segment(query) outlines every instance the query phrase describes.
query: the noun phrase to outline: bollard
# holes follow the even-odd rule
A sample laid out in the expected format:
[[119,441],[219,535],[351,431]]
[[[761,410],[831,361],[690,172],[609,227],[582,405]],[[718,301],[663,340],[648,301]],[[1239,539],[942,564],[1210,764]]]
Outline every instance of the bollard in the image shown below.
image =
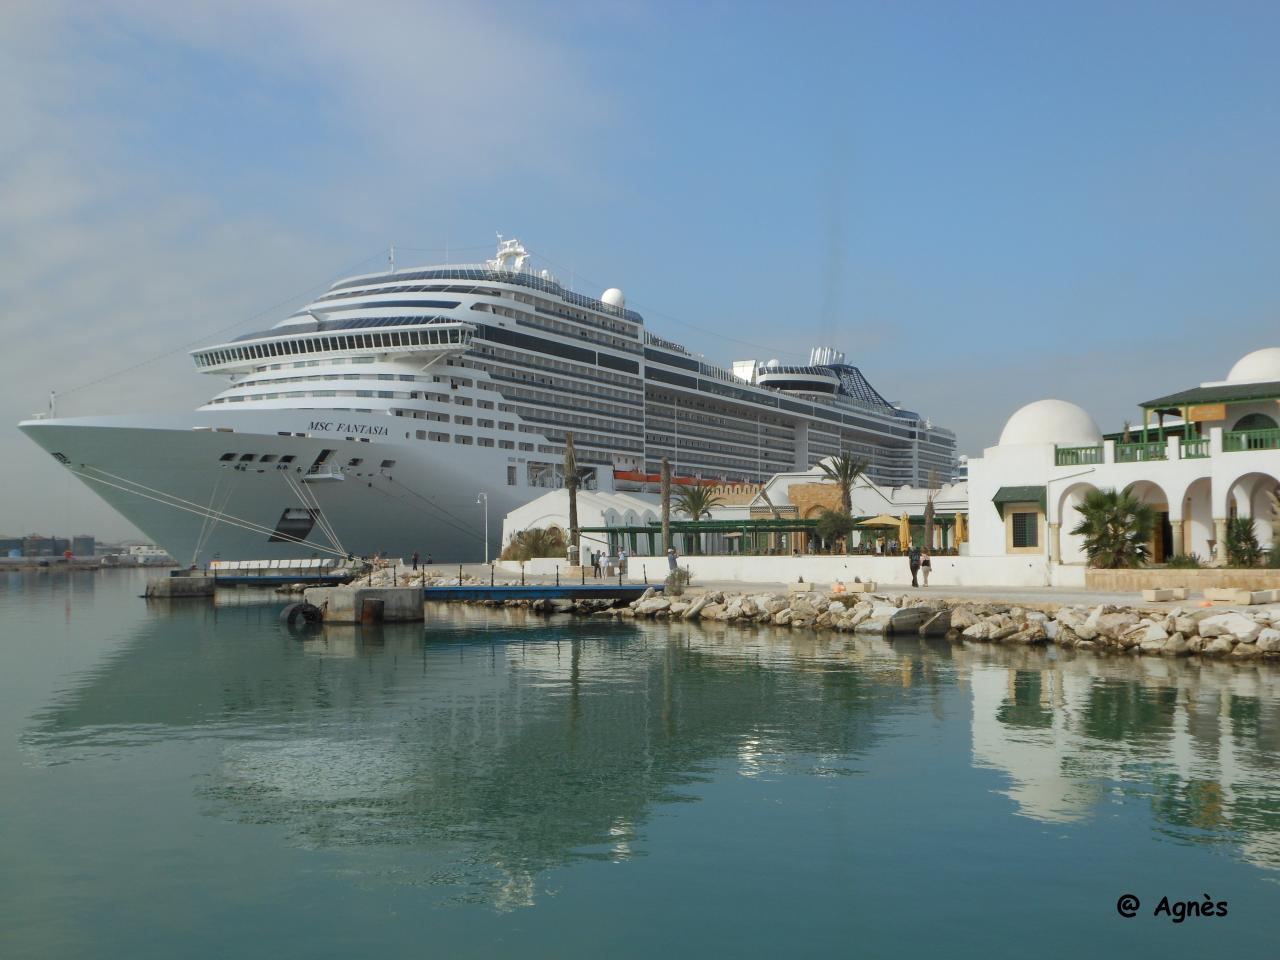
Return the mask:
[[643,582],[646,586],[648,585],[647,574],[647,565],[642,565],[642,572]]
[[463,581],[463,567],[462,563],[459,563],[458,572],[458,577],[459,585],[461,585]]
[[495,584],[495,565],[491,563],[491,589]]
[[585,585],[585,566],[580,566],[581,580],[582,585]]
[[525,586],[525,569],[523,563],[521,566],[521,586]]
[[556,586],[559,587],[560,585],[560,569],[557,564],[556,571]]

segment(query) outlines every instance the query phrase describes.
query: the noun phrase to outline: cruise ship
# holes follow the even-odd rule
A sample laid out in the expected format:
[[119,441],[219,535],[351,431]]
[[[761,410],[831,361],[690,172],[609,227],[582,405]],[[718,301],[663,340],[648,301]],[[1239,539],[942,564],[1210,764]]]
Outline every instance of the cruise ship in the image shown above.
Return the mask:
[[546,271],[537,271],[519,240],[500,240],[495,258],[480,264],[401,269],[347,278],[273,327],[192,351],[196,369],[225,380],[225,387],[195,412],[74,418],[40,417],[19,424],[23,431],[130,521],[183,563],[325,555],[423,555],[441,563],[496,556],[502,516],[563,481],[563,446],[572,432],[584,488],[637,490],[656,476],[665,455],[678,478],[756,482],[846,451],[869,461],[868,477],[888,486],[950,478],[956,467],[954,434],[886,400],[842,354],[829,347],[815,349],[807,366],[749,360],[722,367],[649,330],[616,287],[595,298],[572,292]]

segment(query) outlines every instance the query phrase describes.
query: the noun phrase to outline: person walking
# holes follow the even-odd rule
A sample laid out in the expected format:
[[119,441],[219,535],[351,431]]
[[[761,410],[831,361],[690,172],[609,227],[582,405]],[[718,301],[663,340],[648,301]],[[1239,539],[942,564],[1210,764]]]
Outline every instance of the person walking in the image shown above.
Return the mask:
[[678,564],[678,559],[674,547],[668,547],[667,556],[669,570],[674,572],[677,568]]
[[928,587],[931,570],[931,559],[929,550],[926,548],[921,551],[920,568],[920,574],[923,587]]
[[619,551],[619,573],[625,575],[627,572],[628,553],[625,547]]
[[412,555],[411,561],[413,570],[416,571],[418,567],[420,555],[416,550]]
[[601,574],[601,552],[598,550],[594,550],[591,555],[592,560],[593,576],[598,579]]
[[912,580],[911,586],[918,587],[918,573],[920,568],[921,556],[920,550],[917,546],[912,545],[907,553]]

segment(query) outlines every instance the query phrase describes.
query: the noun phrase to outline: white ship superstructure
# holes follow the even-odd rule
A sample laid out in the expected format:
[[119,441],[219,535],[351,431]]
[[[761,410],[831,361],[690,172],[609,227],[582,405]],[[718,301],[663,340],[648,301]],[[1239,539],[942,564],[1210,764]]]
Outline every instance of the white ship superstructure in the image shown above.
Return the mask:
[[565,436],[572,431],[586,488],[635,488],[657,472],[664,455],[677,475],[758,481],[847,450],[870,461],[869,477],[882,484],[924,484],[931,474],[945,480],[955,469],[954,435],[888,403],[842,355],[823,347],[805,367],[742,360],[724,369],[649,331],[616,288],[595,299],[569,291],[547,272],[535,273],[520,242],[508,239],[487,263],[395,270],[341,280],[306,307],[271,328],[192,352],[200,371],[228,378],[228,386],[193,413],[29,420],[20,428],[180,561],[297,556],[301,553],[428,555],[439,562],[481,557],[485,509],[491,511],[491,556],[505,512],[560,484]]

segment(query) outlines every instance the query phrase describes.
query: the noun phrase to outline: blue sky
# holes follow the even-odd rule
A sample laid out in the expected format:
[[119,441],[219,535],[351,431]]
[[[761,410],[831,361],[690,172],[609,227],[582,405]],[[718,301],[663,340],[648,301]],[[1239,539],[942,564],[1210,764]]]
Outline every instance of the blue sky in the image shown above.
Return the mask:
[[[590,293],[618,284],[654,330],[722,362],[745,357],[803,358],[812,344],[834,342],[887,395],[958,431],[962,452],[980,453],[1016,406],[1048,395],[1083,403],[1108,430],[1134,414],[1137,401],[1224,374],[1239,355],[1280,341],[1280,247],[1278,7],[1259,3],[438,4],[232,1],[201,5],[121,0],[44,2],[0,6],[0,257],[1,331],[9,348],[0,407],[11,424],[41,406],[50,388],[67,391],[60,413],[193,406],[215,391],[180,351],[105,383],[73,389],[151,356],[280,316],[300,297],[396,243],[400,263],[485,257],[497,231],[519,237],[563,279]],[[0,530],[18,532],[35,523],[123,533],[122,526],[14,430],[5,431],[0,450],[19,475],[0,509]]]

